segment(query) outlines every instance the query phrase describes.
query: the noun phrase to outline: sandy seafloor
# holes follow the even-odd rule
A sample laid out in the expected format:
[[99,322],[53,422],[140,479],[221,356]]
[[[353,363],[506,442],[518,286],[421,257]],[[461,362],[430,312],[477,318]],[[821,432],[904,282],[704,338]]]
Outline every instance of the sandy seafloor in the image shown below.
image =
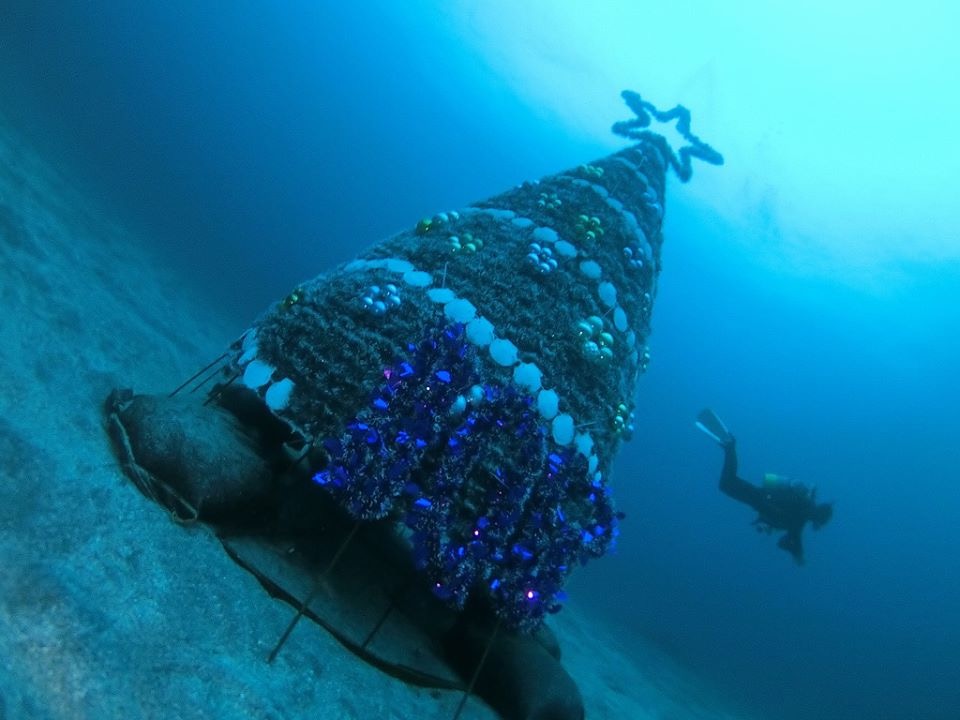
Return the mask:
[[[209,531],[176,525],[164,510],[143,497],[120,472],[103,426],[102,402],[112,387],[132,385],[142,392],[167,392],[224,349],[251,318],[229,318],[203,302],[165,264],[162,250],[125,230],[111,214],[78,191],[76,183],[26,149],[12,131],[0,124],[0,560],[0,720],[108,718],[451,718],[461,694],[412,687],[365,664],[314,623],[302,622],[272,666],[264,659],[293,614],[289,605],[269,597],[253,577],[234,563]],[[631,643],[577,607],[575,599],[550,623],[560,638],[565,664],[584,694],[588,718],[671,720],[732,718],[699,685],[654,648],[635,638]],[[470,699],[464,718],[492,718],[496,715],[478,699]]]

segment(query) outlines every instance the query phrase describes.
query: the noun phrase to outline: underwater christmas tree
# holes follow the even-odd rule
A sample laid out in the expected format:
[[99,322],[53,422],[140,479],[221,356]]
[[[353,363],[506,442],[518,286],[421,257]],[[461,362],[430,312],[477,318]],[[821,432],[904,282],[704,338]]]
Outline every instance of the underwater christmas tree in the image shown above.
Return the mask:
[[[394,519],[405,525],[416,565],[438,597],[460,608],[473,593],[484,593],[508,628],[530,631],[559,606],[563,582],[574,567],[607,552],[617,535],[617,518],[607,480],[616,450],[633,432],[631,411],[638,377],[648,367],[647,337],[659,270],[667,167],[689,180],[691,156],[719,165],[723,158],[689,131],[689,113],[681,106],[662,113],[630,91],[623,93],[636,118],[614,125],[615,132],[638,142],[627,149],[455,211],[438,214],[370,248],[356,260],[300,285],[256,322],[233,347],[229,370],[302,439],[313,478],[356,520]],[[651,120],[677,120],[677,129],[689,144],[675,154],[661,136],[647,129]]]

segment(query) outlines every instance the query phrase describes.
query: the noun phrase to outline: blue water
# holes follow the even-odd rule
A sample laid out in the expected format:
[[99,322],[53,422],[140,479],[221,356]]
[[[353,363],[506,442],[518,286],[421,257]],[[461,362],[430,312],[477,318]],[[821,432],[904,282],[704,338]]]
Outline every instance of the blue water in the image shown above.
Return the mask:
[[[627,637],[650,637],[729,698],[766,718],[956,718],[960,712],[960,460],[957,368],[960,364],[960,265],[955,254],[911,255],[872,273],[835,264],[824,274],[766,261],[792,230],[750,211],[748,192],[740,215],[696,190],[778,171],[763,165],[747,168],[702,125],[696,130],[727,153],[728,168],[698,167],[690,187],[671,180],[667,192],[666,244],[651,346],[653,361],[637,395],[637,437],[620,456],[613,481],[626,517],[618,553],[583,570],[572,582],[572,593]],[[611,145],[556,121],[434,13],[435,3],[291,4],[283,11],[252,3],[171,3],[104,8],[84,3],[7,1],[0,24],[0,97],[4,111],[46,155],[77,169],[125,220],[158,240],[186,277],[183,289],[235,315],[238,328],[300,281],[421,217],[608,153]],[[716,491],[721,452],[693,427],[693,416],[706,404],[720,413],[740,439],[741,474],[754,480],[769,470],[817,485],[822,498],[836,501],[835,520],[818,533],[806,532],[807,566],[797,569],[771,538],[753,533],[750,513]],[[937,160],[935,143],[902,171],[897,200],[919,209],[941,187],[910,181],[917,166]],[[827,203],[805,223],[826,232],[852,222]],[[659,71],[637,67],[634,88],[669,86],[670,62]],[[944,229],[914,225],[896,230],[906,247]],[[775,132],[763,141],[774,147],[800,141]],[[849,230],[868,245],[876,226]],[[482,3],[452,3],[465,18]],[[810,169],[808,186],[831,179]],[[721,129],[735,146],[736,126]],[[825,123],[822,133],[849,132]],[[892,213],[878,197],[876,213]]]

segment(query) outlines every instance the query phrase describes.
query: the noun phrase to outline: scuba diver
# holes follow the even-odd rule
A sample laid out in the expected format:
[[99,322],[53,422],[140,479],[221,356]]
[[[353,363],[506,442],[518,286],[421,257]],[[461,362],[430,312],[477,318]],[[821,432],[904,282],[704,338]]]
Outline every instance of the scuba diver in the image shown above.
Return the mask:
[[719,418],[710,409],[705,409],[698,415],[696,426],[723,447],[725,456],[719,484],[720,490],[730,497],[752,507],[758,514],[753,524],[759,532],[769,533],[784,531],[777,544],[782,549],[790,553],[798,565],[804,565],[804,556],[801,537],[804,525],[809,522],[815,530],[821,529],[831,518],[833,513],[832,503],[816,503],[816,489],[771,473],[765,474],[762,485],[757,486],[737,476],[737,465],[736,440]]

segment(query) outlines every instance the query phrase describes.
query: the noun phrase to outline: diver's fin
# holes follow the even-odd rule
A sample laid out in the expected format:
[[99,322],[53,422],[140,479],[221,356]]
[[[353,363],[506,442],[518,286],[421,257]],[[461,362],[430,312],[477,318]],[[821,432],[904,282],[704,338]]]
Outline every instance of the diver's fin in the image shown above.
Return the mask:
[[698,415],[695,423],[696,427],[720,444],[724,445],[733,437],[724,424],[711,409],[705,407]]

